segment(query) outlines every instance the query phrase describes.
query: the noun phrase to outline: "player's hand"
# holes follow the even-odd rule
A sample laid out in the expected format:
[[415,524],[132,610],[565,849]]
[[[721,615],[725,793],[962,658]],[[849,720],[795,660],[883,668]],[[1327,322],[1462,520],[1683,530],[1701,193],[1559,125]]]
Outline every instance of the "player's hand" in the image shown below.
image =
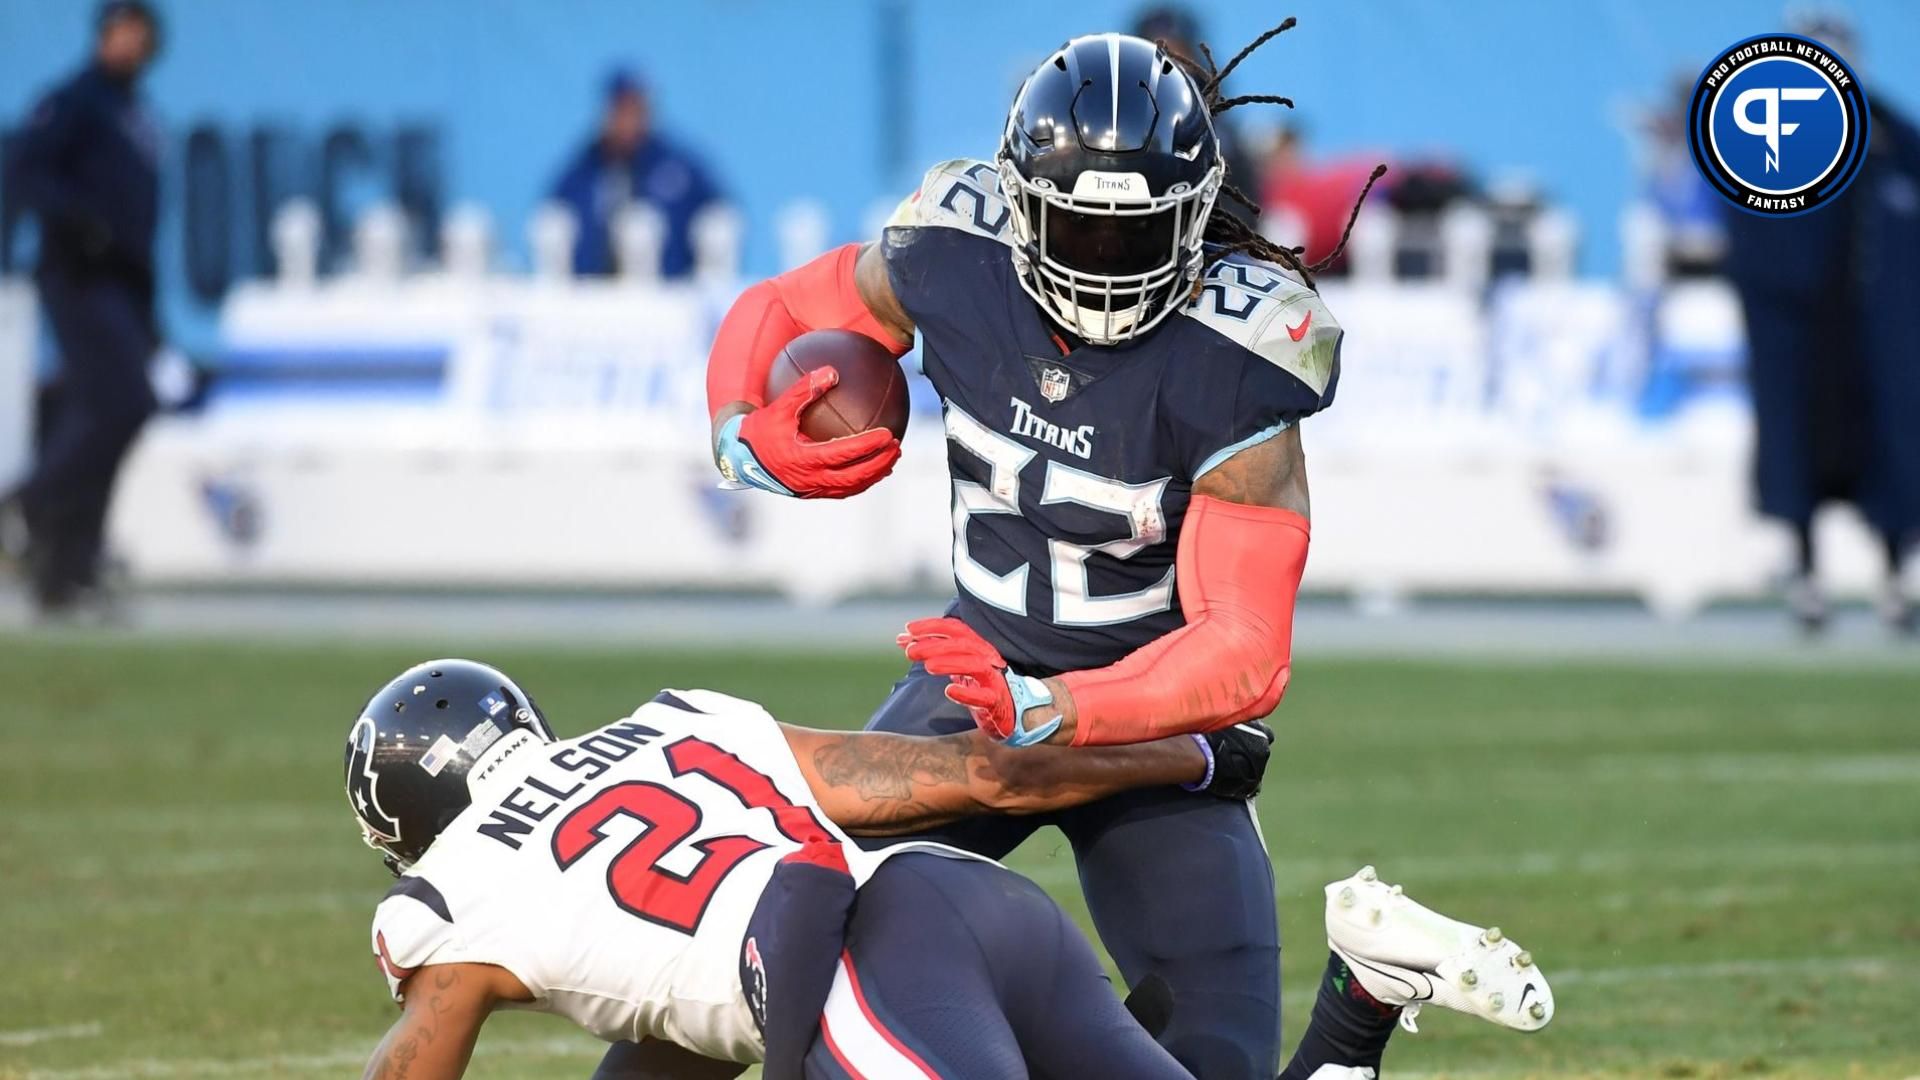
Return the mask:
[[1271,728],[1262,721],[1254,720],[1234,724],[1196,737],[1206,748],[1210,764],[1208,776],[1190,789],[1222,798],[1240,800],[1251,798],[1259,793],[1275,736]]
[[1012,672],[994,646],[957,618],[943,617],[912,621],[896,640],[911,661],[921,663],[930,674],[949,676],[948,698],[968,709],[978,726],[990,736],[1011,746],[1022,747],[1044,741],[1060,727],[1061,719],[1057,709],[1047,718],[1036,717],[1032,729],[1022,722],[1030,710],[1052,705],[1052,694],[1040,680]]
[[726,420],[716,438],[716,460],[727,482],[800,498],[843,498],[862,492],[890,473],[901,455],[901,442],[883,428],[817,443],[800,433],[799,420],[803,412],[838,383],[839,374],[831,365],[815,369],[765,406]]

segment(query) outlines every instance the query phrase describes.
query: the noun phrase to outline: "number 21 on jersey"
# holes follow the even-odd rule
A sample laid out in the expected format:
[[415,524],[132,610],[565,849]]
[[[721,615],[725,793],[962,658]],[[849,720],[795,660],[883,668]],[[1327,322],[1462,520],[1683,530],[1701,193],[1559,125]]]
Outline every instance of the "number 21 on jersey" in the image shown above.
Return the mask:
[[[700,856],[689,873],[680,874],[656,865],[659,859],[692,836],[703,818],[699,806],[673,787],[649,781],[629,781],[610,785],[566,816],[554,830],[551,847],[556,865],[565,872],[605,841],[607,825],[620,816],[640,822],[644,831],[610,859],[606,874],[609,894],[622,909],[649,922],[692,935],[725,877],[742,861],[770,845],[744,835],[713,836],[690,845]],[[675,778],[700,775],[732,793],[745,806],[770,810],[779,833],[797,844],[831,842],[834,838],[809,807],[795,804],[779,791],[772,780],[735,756],[702,739],[689,736],[667,747],[664,754]]]
[[[1171,605],[1174,571],[1171,567],[1157,582],[1137,591],[1104,596],[1091,595],[1086,560],[1095,552],[1123,560],[1167,539],[1162,501],[1168,478],[1137,484],[1122,483],[1048,459],[1042,481],[1040,504],[1073,503],[1117,515],[1124,523],[1125,535],[1102,543],[1082,544],[1049,537],[1048,544],[1053,601],[1052,623],[1062,626],[1099,626],[1124,622],[1166,610]],[[966,530],[972,515],[1021,514],[1020,497],[1023,470],[1039,452],[988,427],[949,401],[945,408],[947,437],[987,465],[987,484],[953,479],[953,563],[956,581],[979,601],[1026,616],[1030,566],[1024,563],[1004,573],[995,573],[972,557]]]

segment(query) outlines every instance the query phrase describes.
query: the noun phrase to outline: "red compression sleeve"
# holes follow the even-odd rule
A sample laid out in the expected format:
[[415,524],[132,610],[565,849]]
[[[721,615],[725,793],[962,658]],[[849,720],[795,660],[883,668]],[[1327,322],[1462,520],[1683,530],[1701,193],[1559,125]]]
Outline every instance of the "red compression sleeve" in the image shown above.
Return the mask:
[[1106,745],[1141,742],[1181,733],[1209,731],[1273,711],[1282,697],[1289,677],[1292,617],[1309,545],[1309,522],[1292,511],[1233,503],[1197,495],[1187,509],[1177,553],[1177,578],[1187,624],[1106,667],[1059,676],[1071,694],[1077,718],[1072,745]]
[[863,245],[855,243],[837,248],[800,267],[750,287],[737,298],[720,325],[708,360],[707,387],[710,417],[737,400],[759,407],[765,404],[765,387],[774,360],[786,344],[808,331],[833,328],[854,330],[884,345],[897,357],[907,351],[868,310],[858,290],[854,271]]

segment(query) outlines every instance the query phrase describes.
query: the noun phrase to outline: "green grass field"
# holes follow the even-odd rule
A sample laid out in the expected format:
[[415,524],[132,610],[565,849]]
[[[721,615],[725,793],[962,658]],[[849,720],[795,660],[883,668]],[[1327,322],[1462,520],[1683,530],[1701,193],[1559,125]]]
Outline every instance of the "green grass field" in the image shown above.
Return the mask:
[[[1299,1033],[1322,961],[1319,885],[1368,861],[1439,910],[1500,923],[1530,948],[1555,984],[1561,1012],[1550,1030],[1527,1038],[1435,1010],[1388,1052],[1390,1075],[1908,1078],[1920,1070],[1920,673],[1538,665],[1517,667],[1323,661],[1302,663],[1278,724],[1283,735],[1260,807],[1282,894],[1290,1039]],[[0,640],[0,1079],[352,1076],[393,1013],[366,947],[366,923],[387,879],[355,834],[338,783],[340,743],[361,697],[419,654],[392,649]],[[898,672],[891,656],[757,657],[748,666],[705,656],[506,650],[487,655],[532,688],[564,734],[615,718],[662,686],[708,686],[758,698],[790,722],[846,726],[861,722]],[[473,1076],[585,1079],[598,1044],[551,1017],[506,1016],[482,1042]],[[1084,912],[1063,840],[1045,831],[1014,860],[1077,913]]]

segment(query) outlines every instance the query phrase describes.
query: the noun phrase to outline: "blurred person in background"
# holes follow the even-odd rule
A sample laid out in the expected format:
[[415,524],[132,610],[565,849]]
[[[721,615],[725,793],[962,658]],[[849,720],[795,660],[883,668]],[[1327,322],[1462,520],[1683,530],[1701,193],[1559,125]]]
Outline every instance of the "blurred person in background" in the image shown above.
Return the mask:
[[1637,146],[1643,198],[1653,208],[1664,228],[1667,271],[1675,278],[1692,278],[1719,274],[1725,254],[1726,242],[1723,202],[1702,177],[1693,162],[1687,139],[1687,114],[1696,78],[1692,73],[1677,73],[1670,81],[1667,94],[1642,120]]
[[[1756,428],[1755,474],[1760,512],[1789,524],[1796,536],[1796,560],[1787,590],[1788,608],[1809,633],[1823,628],[1829,612],[1818,582],[1813,520],[1817,508],[1829,502],[1848,502],[1858,509],[1883,546],[1887,572],[1878,607],[1889,626],[1906,635],[1916,631],[1916,597],[1910,558],[1920,531],[1920,342],[1914,332],[1914,312],[1920,309],[1920,132],[1882,97],[1869,95],[1870,139],[1866,161],[1852,186],[1821,211],[1776,219],[1727,209],[1728,271],[1745,311]],[[1858,64],[1860,52],[1849,24],[1825,15],[1789,21],[1795,32],[1817,39]]]
[[[1296,122],[1289,122],[1277,132],[1265,164],[1263,187],[1258,188],[1260,202],[1276,220],[1285,219],[1299,234],[1277,238],[1281,243],[1304,244],[1307,261],[1321,259],[1338,246],[1356,199],[1382,155],[1348,156],[1315,163],[1306,154],[1304,129]],[[1398,162],[1395,173],[1382,185],[1382,194],[1391,200],[1401,182]],[[1346,272],[1346,259],[1342,252],[1326,271],[1335,277]]]
[[721,195],[701,160],[654,129],[650,100],[639,77],[629,69],[616,69],[607,79],[604,111],[597,131],[571,160],[552,189],[551,198],[573,210],[578,227],[574,256],[574,272],[584,276],[607,276],[619,271],[611,229],[621,210],[635,203],[651,205],[664,216],[666,228],[659,272],[666,278],[685,277],[694,267],[689,231],[693,216]]
[[139,0],[110,0],[98,9],[93,56],[81,71],[47,95],[30,114],[9,166],[9,186],[38,221],[42,241],[34,277],[41,307],[60,351],[57,390],[48,407],[34,465],[21,487],[6,500],[8,514],[25,525],[25,561],[36,603],[44,614],[61,614],[98,600],[101,555],[111,492],[125,455],[156,404],[146,368],[160,341],[155,307],[153,242],[158,210],[159,132],[138,94],[138,81],[158,49],[159,24],[156,12]]

